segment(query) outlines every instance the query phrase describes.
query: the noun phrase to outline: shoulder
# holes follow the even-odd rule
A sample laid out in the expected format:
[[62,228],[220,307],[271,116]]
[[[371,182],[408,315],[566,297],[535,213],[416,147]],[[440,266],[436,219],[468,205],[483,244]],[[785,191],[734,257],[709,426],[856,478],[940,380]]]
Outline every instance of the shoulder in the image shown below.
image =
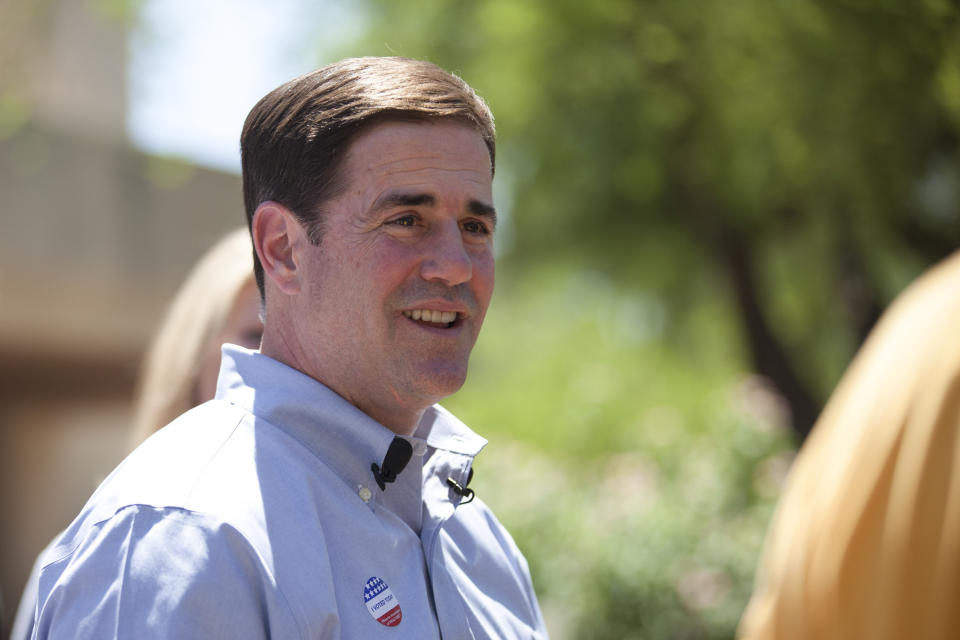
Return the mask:
[[490,508],[479,497],[468,504],[458,507],[449,525],[451,531],[456,533],[458,539],[468,540],[487,548],[489,553],[497,553],[508,559],[515,574],[522,579],[529,580],[529,572],[526,560],[510,533],[502,524]]
[[146,504],[130,504],[121,507],[109,517],[96,521],[84,521],[82,526],[72,527],[63,533],[44,553],[41,574],[46,577],[66,570],[65,562],[75,568],[82,564],[95,569],[101,561],[106,561],[105,567],[111,572],[118,570],[117,559],[135,550],[137,567],[126,567],[138,572],[166,556],[178,556],[195,569],[200,569],[218,561],[216,556],[210,556],[210,548],[231,550],[235,555],[258,556],[242,534],[229,524],[213,516],[173,506],[160,507]]
[[157,506],[185,506],[190,494],[203,479],[213,461],[225,458],[235,461],[235,472],[243,473],[242,464],[252,449],[252,416],[242,409],[224,401],[210,401],[185,413],[151,436],[125,459],[100,486],[86,506],[85,511],[98,511],[98,517],[106,517],[128,504],[141,504]]
[[[545,627],[533,585],[528,563],[511,536],[487,506],[478,498],[470,503],[458,507],[453,517],[444,525],[440,541],[443,559],[450,577],[457,585],[460,592],[474,595],[462,602],[465,609],[482,629],[524,629],[529,637],[546,637]],[[502,633],[492,633],[491,637],[502,637]]]
[[208,515],[177,508],[129,504],[109,518],[72,533],[68,531],[46,555],[44,567],[40,570],[37,627],[40,637],[55,636],[71,628],[76,637],[174,637],[189,629],[192,636],[204,631],[223,637],[269,637],[269,625],[279,625],[298,637],[297,626],[266,562],[238,530]]
[[75,547],[93,531],[112,531],[129,523],[156,520],[196,529],[201,523],[205,526],[232,526],[254,540],[262,517],[261,503],[255,492],[258,485],[252,418],[248,413],[226,402],[212,401],[187,412],[152,436],[126,458],[100,485],[76,518],[58,540],[57,547],[61,549]]

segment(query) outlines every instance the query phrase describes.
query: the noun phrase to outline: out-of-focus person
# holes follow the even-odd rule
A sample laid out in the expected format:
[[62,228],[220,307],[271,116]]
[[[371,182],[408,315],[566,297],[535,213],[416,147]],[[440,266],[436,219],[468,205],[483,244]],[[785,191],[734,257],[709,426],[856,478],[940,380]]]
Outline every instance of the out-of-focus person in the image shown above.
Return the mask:
[[[175,417],[190,408],[214,397],[222,344],[230,343],[253,349],[258,348],[263,331],[259,316],[260,300],[253,273],[252,253],[247,228],[241,227],[226,235],[207,251],[193,268],[170,303],[164,318],[146,350],[137,383],[130,434],[132,447],[136,446]],[[28,579],[15,616],[10,636],[11,640],[28,640],[32,634],[37,597],[37,579],[45,550],[39,554]]]
[[134,448],[154,432],[190,408],[214,397],[220,364],[220,346],[229,343],[252,349],[259,347],[263,329],[260,317],[260,299],[253,273],[253,261],[248,230],[242,227],[226,235],[199,260],[172,301],[166,316],[145,354],[136,394],[131,433]]
[[944,640],[960,637],[960,331],[960,251],[918,278],[888,309],[841,380],[792,469],[767,538],[752,598],[739,625],[738,638],[745,640]]

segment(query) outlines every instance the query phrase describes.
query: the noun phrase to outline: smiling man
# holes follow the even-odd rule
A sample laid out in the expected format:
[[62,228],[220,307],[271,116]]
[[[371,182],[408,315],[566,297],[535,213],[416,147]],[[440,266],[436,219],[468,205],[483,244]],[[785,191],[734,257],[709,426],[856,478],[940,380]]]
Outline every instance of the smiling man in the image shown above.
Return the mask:
[[291,81],[265,96],[249,114],[241,139],[244,193],[265,320],[260,352],[225,344],[216,399],[181,416],[131,455],[98,490],[48,554],[40,575],[37,638],[546,638],[546,633],[525,560],[503,527],[469,487],[474,457],[486,442],[436,403],[460,388],[494,287],[493,241],[496,219],[491,187],[495,155],[493,119],[486,105],[462,80],[429,63],[399,58],[363,58],[342,61]]
[[434,121],[381,121],[372,123],[354,138],[344,156],[339,176],[346,188],[322,204],[322,237],[317,243],[291,209],[273,200],[258,204],[252,222],[259,260],[267,275],[266,317],[273,330],[266,334],[260,351],[314,378],[399,435],[412,435],[425,409],[460,388],[466,376],[468,357],[479,332],[494,287],[493,238],[495,219],[491,191],[491,155],[481,136],[473,128],[453,119]]

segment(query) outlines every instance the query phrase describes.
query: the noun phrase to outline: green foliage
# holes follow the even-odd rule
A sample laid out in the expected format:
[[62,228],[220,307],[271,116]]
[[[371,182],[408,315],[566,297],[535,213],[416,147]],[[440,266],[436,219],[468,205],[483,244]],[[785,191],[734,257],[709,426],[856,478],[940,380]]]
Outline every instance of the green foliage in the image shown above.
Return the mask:
[[792,450],[781,402],[755,378],[746,374],[736,356],[723,349],[725,328],[703,316],[691,320],[690,335],[702,335],[702,344],[670,345],[671,320],[656,300],[619,289],[599,274],[586,275],[568,266],[543,266],[534,273],[505,275],[473,358],[468,385],[444,404],[492,440],[478,461],[473,487],[504,521],[527,556],[553,638],[730,638],[747,600],[759,545]]
[[[693,414],[705,410],[696,402],[743,370],[736,350],[730,348],[730,325],[714,322],[722,313],[723,300],[714,295],[712,306],[705,298],[710,295],[705,286],[700,304],[705,313],[672,318],[659,297],[621,289],[600,273],[583,271],[569,264],[545,263],[538,268],[500,277],[497,291],[480,340],[471,360],[471,371],[467,391],[454,397],[458,410],[467,412],[490,433],[501,432],[552,453],[608,454],[635,443],[629,439],[642,431],[642,407],[681,406]],[[583,425],[604,425],[596,430]]]

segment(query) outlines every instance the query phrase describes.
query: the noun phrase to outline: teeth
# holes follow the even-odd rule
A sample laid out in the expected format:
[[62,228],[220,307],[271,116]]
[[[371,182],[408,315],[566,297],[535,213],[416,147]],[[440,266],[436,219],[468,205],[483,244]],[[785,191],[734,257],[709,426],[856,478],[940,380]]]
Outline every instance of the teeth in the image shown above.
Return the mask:
[[442,324],[448,324],[455,321],[457,317],[457,312],[442,311],[423,309],[416,309],[418,310],[406,311],[403,312],[405,316],[414,320]]

